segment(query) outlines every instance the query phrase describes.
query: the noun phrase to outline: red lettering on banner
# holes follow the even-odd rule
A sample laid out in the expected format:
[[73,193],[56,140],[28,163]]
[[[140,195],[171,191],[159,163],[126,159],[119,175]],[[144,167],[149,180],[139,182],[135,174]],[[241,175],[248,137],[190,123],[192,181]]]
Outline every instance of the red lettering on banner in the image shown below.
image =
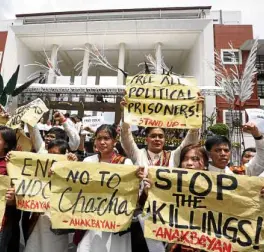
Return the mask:
[[204,234],[200,235],[198,233],[194,231],[187,231],[169,228],[167,228],[160,227],[156,230],[153,230],[154,235],[155,233],[156,238],[164,240],[164,239],[170,242],[173,242],[183,244],[189,246],[195,245],[195,247],[199,246],[200,248],[204,248],[205,250],[219,252],[232,252],[232,244],[221,240],[222,239],[212,238]]
[[179,122],[177,121],[172,122],[174,121],[168,121],[167,124],[168,129],[169,128],[173,128],[179,125]]
[[140,120],[140,124],[138,125],[150,126],[159,127],[163,127],[163,122],[159,120],[155,120],[148,118],[141,118]]
[[86,227],[91,228],[102,229],[115,230],[117,226],[115,221],[100,220],[90,219],[84,219],[72,218],[70,221],[69,225],[71,226],[78,227]]
[[18,209],[20,209],[32,211],[36,210],[41,211],[45,211],[49,209],[50,208],[50,204],[49,202],[45,202],[33,200],[18,199],[17,204]]

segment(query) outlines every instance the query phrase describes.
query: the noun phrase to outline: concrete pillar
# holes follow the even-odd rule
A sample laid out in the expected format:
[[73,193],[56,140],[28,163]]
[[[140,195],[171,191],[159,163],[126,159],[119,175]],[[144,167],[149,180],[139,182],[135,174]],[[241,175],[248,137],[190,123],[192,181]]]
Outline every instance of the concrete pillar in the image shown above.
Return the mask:
[[[58,48],[59,46],[55,44],[52,45],[51,58],[50,58],[52,66],[55,67],[57,64],[57,54]],[[48,80],[48,84],[55,84],[56,80],[56,74],[55,74],[53,69],[50,69],[49,71]]]
[[[88,76],[89,64],[89,54],[90,54],[88,50],[85,50],[84,53],[83,64],[82,71],[82,75],[81,84],[83,85],[87,85]],[[88,49],[90,49],[90,44],[86,43],[88,44],[85,44],[85,47]]]
[[155,74],[162,74],[163,71],[161,66],[162,56],[161,47],[161,43],[158,43],[156,46],[156,55],[155,53],[156,59],[156,63],[157,65],[156,64],[157,73]]
[[[95,85],[99,85],[100,81],[100,70],[97,69],[96,72]],[[93,115],[92,113],[93,116],[97,116],[97,111],[93,111]],[[96,97],[95,95],[94,98],[94,102],[97,102]]]
[[99,85],[100,81],[100,70],[98,69],[97,68],[96,72],[95,85]]
[[[125,69],[125,44],[123,43],[122,42],[119,46],[119,51],[118,68],[119,68],[123,70]],[[124,85],[124,74],[120,71],[118,71],[117,81],[117,85]]]
[[75,75],[75,70],[73,69],[71,70],[70,83],[72,85],[74,85]]

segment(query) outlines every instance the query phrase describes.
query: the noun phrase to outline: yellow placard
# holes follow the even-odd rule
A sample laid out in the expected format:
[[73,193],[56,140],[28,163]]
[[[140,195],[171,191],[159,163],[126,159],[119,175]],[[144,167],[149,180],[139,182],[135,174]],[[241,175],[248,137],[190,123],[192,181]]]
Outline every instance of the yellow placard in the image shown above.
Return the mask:
[[22,106],[16,109],[15,113],[9,120],[6,125],[11,128],[16,129],[16,128],[20,128],[21,122],[27,123],[33,127],[34,127],[43,115],[44,113],[48,111],[48,109],[43,101],[39,98],[37,98],[37,99],[31,102],[24,106]]
[[27,137],[25,133],[21,130],[18,129],[16,132],[17,144],[18,147],[21,147],[21,150],[24,151],[30,152],[32,149],[32,143],[31,139]]
[[264,213],[264,199],[260,197],[260,191],[264,184],[264,178],[241,176],[234,176],[230,175],[196,171],[192,170],[159,168],[151,168],[149,171],[150,178],[153,182],[153,186],[149,192],[148,199],[150,206],[150,213],[145,216],[145,237],[166,242],[180,244],[208,251],[217,252],[221,251],[225,252],[264,251],[264,227],[263,223]]
[[5,198],[7,190],[10,186],[10,178],[7,176],[0,175],[0,225],[2,222],[2,220],[5,212],[6,202]]
[[0,125],[6,125],[6,124],[8,121],[8,117],[4,116],[1,116],[0,114]]
[[52,177],[51,218],[53,228],[92,229],[110,232],[116,232],[126,230],[130,225],[138,196],[139,180],[136,176],[136,166],[127,165],[100,163],[70,162],[66,162],[59,162],[55,164],[53,169],[55,173]]
[[124,110],[124,121],[130,124],[146,127],[179,128],[200,128],[202,124],[202,104],[197,102],[199,89],[196,85],[194,78],[180,78],[176,76],[144,74],[128,77],[127,76],[126,87],[126,94],[125,98],[127,102],[127,105]]
[[51,181],[48,173],[51,166],[58,161],[66,161],[66,155],[42,154],[37,154],[28,152],[12,151],[11,154],[11,158],[7,165],[7,170],[12,182],[15,186],[16,194],[16,202],[17,208],[25,211],[38,212],[44,212],[50,208],[50,187]]

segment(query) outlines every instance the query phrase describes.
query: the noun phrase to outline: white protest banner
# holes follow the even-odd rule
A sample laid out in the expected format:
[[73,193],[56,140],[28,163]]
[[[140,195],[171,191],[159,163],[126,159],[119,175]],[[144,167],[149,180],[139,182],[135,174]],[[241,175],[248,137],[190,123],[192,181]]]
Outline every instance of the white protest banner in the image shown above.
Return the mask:
[[85,126],[89,126],[91,129],[96,130],[99,126],[103,124],[104,119],[103,116],[90,116],[86,117],[82,117],[84,118],[82,120],[84,128]]
[[27,123],[33,127],[34,127],[43,115],[44,113],[48,111],[48,109],[43,101],[39,98],[37,98],[37,99],[27,104],[16,109],[15,113],[6,124],[9,127],[14,129],[19,128],[20,128],[21,122]]
[[255,123],[261,133],[264,133],[264,110],[260,109],[246,109],[246,113],[247,111],[249,121]]

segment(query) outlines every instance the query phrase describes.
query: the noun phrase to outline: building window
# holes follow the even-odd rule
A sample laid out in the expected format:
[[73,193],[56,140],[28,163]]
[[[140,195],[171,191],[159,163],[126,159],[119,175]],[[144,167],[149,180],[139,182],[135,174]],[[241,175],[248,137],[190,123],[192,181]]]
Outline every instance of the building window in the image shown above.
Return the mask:
[[232,50],[228,49],[222,49],[221,52],[221,57],[224,64],[242,64],[242,55],[240,50],[236,49]]
[[247,122],[246,121],[245,111],[241,111],[236,110],[231,111],[229,110],[223,110],[223,123],[227,125],[230,129],[233,125],[233,122],[239,122],[240,118],[239,117],[239,113],[241,112],[242,118],[241,117],[242,121],[242,125],[243,125]]

